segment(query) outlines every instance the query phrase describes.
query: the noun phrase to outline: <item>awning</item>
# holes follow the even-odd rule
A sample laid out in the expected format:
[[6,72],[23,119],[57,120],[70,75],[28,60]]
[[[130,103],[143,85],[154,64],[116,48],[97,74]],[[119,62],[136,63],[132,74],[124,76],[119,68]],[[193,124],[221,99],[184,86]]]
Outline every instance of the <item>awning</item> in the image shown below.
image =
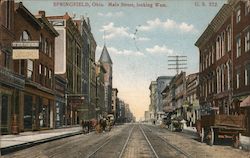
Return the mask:
[[250,107],[250,96],[249,96],[243,100],[240,104],[240,107]]

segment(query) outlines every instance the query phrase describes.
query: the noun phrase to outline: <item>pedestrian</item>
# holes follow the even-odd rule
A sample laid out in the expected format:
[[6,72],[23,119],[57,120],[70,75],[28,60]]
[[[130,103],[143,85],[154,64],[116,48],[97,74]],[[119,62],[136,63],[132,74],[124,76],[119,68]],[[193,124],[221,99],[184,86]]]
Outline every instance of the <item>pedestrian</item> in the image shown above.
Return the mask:
[[104,118],[102,122],[102,126],[104,133],[106,128],[107,123],[106,125],[106,119]]

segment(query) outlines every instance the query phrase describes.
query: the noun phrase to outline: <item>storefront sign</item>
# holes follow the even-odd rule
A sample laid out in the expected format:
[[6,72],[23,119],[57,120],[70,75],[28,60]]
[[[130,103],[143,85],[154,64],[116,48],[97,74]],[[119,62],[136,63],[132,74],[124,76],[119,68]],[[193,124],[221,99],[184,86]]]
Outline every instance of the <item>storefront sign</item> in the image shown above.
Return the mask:
[[12,43],[13,53],[13,58],[14,60],[23,59],[39,59],[39,41],[17,41],[19,42],[14,42]]
[[38,50],[34,49],[13,49],[13,60],[18,59],[16,60],[21,59],[39,59],[39,50],[37,49]]

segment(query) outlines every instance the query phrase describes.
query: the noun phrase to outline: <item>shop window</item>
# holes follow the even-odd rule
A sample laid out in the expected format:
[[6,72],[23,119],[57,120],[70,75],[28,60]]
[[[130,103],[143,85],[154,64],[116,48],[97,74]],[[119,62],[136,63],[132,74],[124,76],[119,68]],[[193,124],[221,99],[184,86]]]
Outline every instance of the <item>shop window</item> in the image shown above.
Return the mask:
[[0,123],[1,127],[1,132],[6,133],[8,132],[8,122],[9,106],[9,99],[8,95],[4,94],[1,96],[0,94],[1,99],[0,100],[2,101],[1,105],[2,103],[1,118],[1,123],[0,121],[1,125]]

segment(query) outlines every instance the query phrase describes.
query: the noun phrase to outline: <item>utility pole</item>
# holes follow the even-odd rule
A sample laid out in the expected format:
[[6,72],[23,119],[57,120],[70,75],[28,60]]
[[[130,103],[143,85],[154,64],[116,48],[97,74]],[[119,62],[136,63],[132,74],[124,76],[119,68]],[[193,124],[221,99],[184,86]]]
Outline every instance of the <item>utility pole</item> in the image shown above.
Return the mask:
[[176,70],[176,74],[179,74],[179,71],[182,70],[187,69],[187,56],[183,56],[177,55],[175,56],[168,56],[169,59],[168,60],[169,63],[168,64],[169,67],[167,68],[170,70]]

